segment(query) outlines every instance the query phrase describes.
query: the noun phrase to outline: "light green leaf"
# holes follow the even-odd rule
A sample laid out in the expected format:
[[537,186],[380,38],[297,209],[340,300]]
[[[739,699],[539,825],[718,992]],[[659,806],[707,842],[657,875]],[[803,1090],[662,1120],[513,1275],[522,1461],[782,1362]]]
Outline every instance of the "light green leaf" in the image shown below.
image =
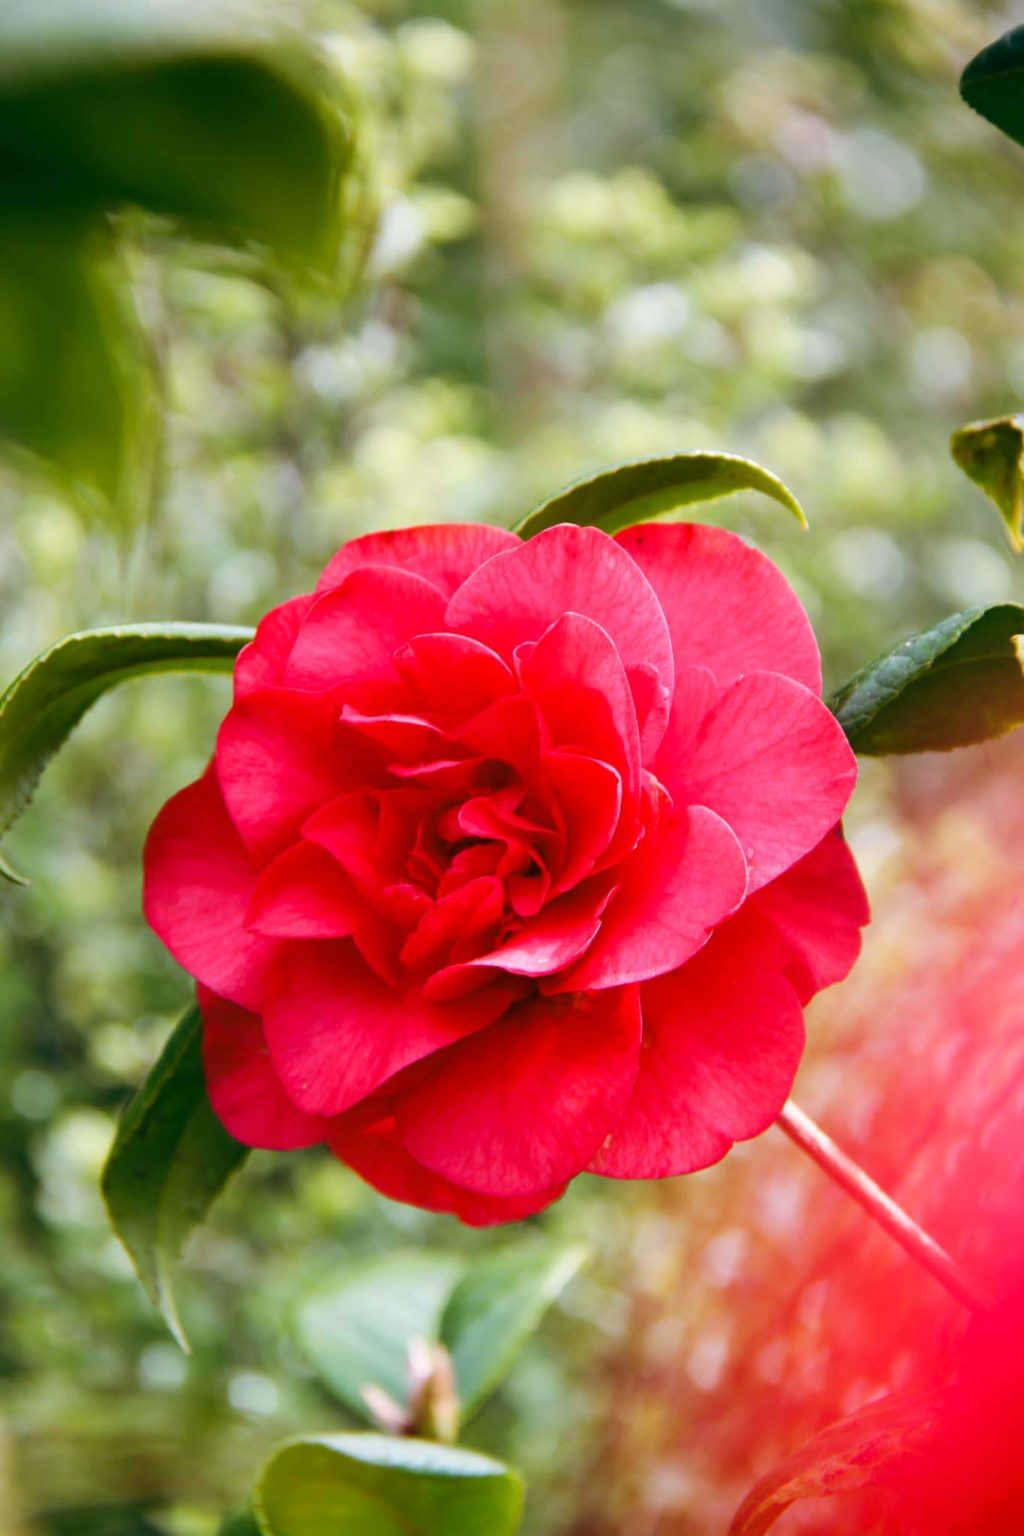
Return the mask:
[[760,492],[781,504],[806,528],[806,519],[798,501],[779,479],[752,461],[727,453],[693,452],[626,462],[575,482],[537,507],[516,525],[515,531],[525,539],[555,524],[567,522],[598,527],[610,534],[639,522],[669,517],[682,508],[749,490]]
[[413,1439],[401,1439],[369,1434],[349,1434],[297,1440],[279,1450],[265,1467],[253,1505],[264,1536],[511,1536],[519,1529],[523,1494],[521,1479],[508,1466],[477,1453]]
[[229,672],[239,651],[252,637],[252,630],[226,626],[191,624],[146,624],[80,632],[64,639],[35,659],[0,696],[0,836],[5,834],[30,799],[44,767],[91,705],[113,686],[143,676],[172,672]]
[[961,77],[960,90],[966,103],[1009,137],[1024,144],[1024,27],[1018,26],[1009,31],[984,49],[969,62]]
[[341,180],[351,154],[350,134],[336,88],[294,32],[261,24],[248,8],[205,0],[32,0],[32,4],[0,6],[0,169],[6,205],[64,209],[77,217],[133,204],[173,218],[222,243],[256,242],[282,258],[328,270],[337,256],[342,210]]
[[940,1396],[889,1396],[826,1428],[761,1478],[744,1500],[730,1526],[728,1536],[764,1536],[790,1505],[802,1499],[819,1498],[853,1492],[875,1482],[879,1473],[902,1462],[926,1445],[934,1429],[941,1403]]
[[951,451],[956,463],[989,497],[999,509],[1013,548],[1019,552],[1024,548],[1024,416],[1016,415],[968,424],[952,434]]
[[524,1239],[513,1246],[493,1252],[473,1265],[454,1289],[441,1318],[440,1337],[453,1358],[463,1419],[468,1418],[505,1377],[524,1343],[535,1330],[548,1309],[588,1257],[587,1247]]
[[263,1536],[254,1514],[249,1509],[243,1508],[234,1511],[227,1516],[219,1528],[219,1536]]
[[913,636],[867,666],[828,700],[855,751],[867,755],[901,754],[948,749],[974,744],[1004,734],[1024,722],[1024,671],[1016,641],[1024,632],[1024,607],[1009,603],[957,613],[933,628]]
[[179,1317],[172,1284],[172,1269],[187,1237],[202,1221],[215,1197],[247,1155],[248,1149],[231,1139],[215,1116],[208,1100],[201,1054],[201,1017],[194,1005],[185,1013],[144,1084],[126,1106],[102,1177],[102,1190],[112,1224],[131,1257],[142,1284],[184,1350],[188,1345]]
[[311,1296],[299,1312],[299,1335],[306,1355],[329,1390],[357,1417],[372,1422],[361,1388],[371,1385],[381,1388],[400,1406],[406,1399],[409,1342],[417,1338],[436,1340],[442,1310],[465,1265],[457,1255],[439,1252],[411,1251],[395,1253],[359,1266],[343,1278]]
[[157,446],[158,410],[149,359],[121,259],[107,229],[47,214],[12,216],[9,210],[0,218],[0,436],[17,457],[41,462],[85,513],[123,516],[141,504]]

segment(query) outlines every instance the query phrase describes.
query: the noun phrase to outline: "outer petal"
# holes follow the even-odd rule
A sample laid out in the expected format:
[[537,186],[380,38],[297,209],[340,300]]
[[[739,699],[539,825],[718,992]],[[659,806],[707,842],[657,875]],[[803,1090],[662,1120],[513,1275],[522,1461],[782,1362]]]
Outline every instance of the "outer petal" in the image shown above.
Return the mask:
[[448,597],[479,566],[494,555],[515,547],[521,542],[517,536],[505,530],[485,524],[467,523],[432,525],[371,533],[355,539],[343,546],[327,564],[316,587],[319,593],[338,587],[351,572],[365,566],[396,566],[423,576],[435,584]]
[[845,978],[861,950],[861,929],[870,919],[868,900],[854,860],[837,825],[818,846],[784,874],[755,894],[728,924],[765,934],[770,930],[781,943],[786,971],[802,1002],[807,1002],[816,992]]
[[309,613],[292,649],[286,672],[288,685],[306,688],[330,688],[342,682],[396,681],[395,653],[416,635],[441,629],[445,606],[443,593],[425,578],[404,570],[370,566],[353,572],[341,587],[321,595]]
[[676,666],[698,665],[711,669],[721,687],[747,672],[759,670],[783,673],[821,694],[820,656],[811,625],[799,601],[781,572],[769,559],[730,532],[708,525],[647,523],[619,532],[617,540],[644,572],[661,601],[670,628]]
[[776,674],[753,673],[734,682],[708,712],[690,754],[680,762],[659,755],[655,769],[677,803],[706,805],[726,820],[739,839],[750,867],[751,891],[758,890],[809,852],[841,816],[856,782],[856,760],[842,730],[828,709],[808,689]]
[[258,1008],[266,963],[275,946],[265,938],[245,931],[244,920],[254,886],[254,875],[246,850],[227,814],[216,776],[212,770],[171,798],[161,810],[150,831],[144,853],[144,907],[148,922],[177,960],[191,975],[243,1007]]
[[571,612],[595,620],[610,636],[627,671],[645,668],[641,693],[645,709],[650,708],[652,666],[664,686],[671,690],[674,674],[671,642],[664,614],[654,591],[636,564],[616,542],[598,529],[559,524],[486,563],[459,588],[448,605],[446,624],[483,642],[509,661],[520,643],[537,640],[552,623]]
[[547,1207],[564,1193],[564,1185],[532,1195],[505,1199],[472,1194],[418,1164],[399,1142],[392,1117],[367,1129],[347,1131],[342,1120],[330,1138],[330,1145],[336,1155],[376,1189],[390,1198],[433,1211],[453,1214],[469,1226],[483,1227],[521,1220]]
[[217,770],[228,812],[250,851],[260,861],[273,857],[295,838],[304,820],[318,807],[342,793],[358,780],[359,744],[347,740],[343,747],[338,722],[341,705],[338,695],[303,693],[281,688],[257,692],[236,702],[221,725],[217,745]]
[[330,1116],[344,1113],[404,1068],[493,1021],[508,1006],[508,994],[488,987],[453,1005],[431,1006],[414,993],[398,993],[379,979],[349,940],[288,944],[281,947],[268,975],[263,1015],[266,1036],[276,1072],[292,1100],[307,1113]]
[[309,1146],[325,1141],[328,1122],[302,1113],[290,1102],[273,1070],[259,1018],[200,986],[198,999],[203,1018],[203,1060],[212,1107],[230,1135],[246,1146],[283,1150]]
[[747,887],[747,870],[742,851],[734,833],[720,817],[700,806],[678,811],[663,805],[659,820],[622,868],[619,888],[604,917],[601,932],[581,962],[546,990],[561,992],[619,986],[660,975],[685,963],[706,941],[712,929],[741,904]]
[[304,594],[274,608],[260,621],[253,641],[242,650],[237,659],[234,672],[234,692],[237,699],[260,689],[279,685],[282,681],[288,660],[302,624],[315,600],[313,594]]
[[569,1180],[586,1165],[623,1109],[636,1075],[640,1044],[640,1019],[637,989],[627,988],[594,997],[527,1001],[490,1028],[444,1053],[435,1066],[397,1101],[396,1117],[399,1139],[415,1160],[459,1186],[485,1195],[512,1198],[547,1192]]
[[590,1166],[591,1171],[618,1178],[653,1178],[690,1172],[719,1160],[735,1141],[755,1136],[775,1122],[789,1093],[804,1044],[802,1012],[796,993],[779,966],[777,951],[727,924],[694,959],[678,970],[646,984],[641,990],[645,1043],[636,1084],[622,1116]]

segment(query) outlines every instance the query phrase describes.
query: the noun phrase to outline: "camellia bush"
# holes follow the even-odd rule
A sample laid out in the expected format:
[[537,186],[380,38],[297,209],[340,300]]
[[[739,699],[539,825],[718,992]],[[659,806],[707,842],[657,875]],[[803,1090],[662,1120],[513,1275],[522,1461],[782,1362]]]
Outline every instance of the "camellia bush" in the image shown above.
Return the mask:
[[[940,1388],[873,1401],[797,1448],[752,1489],[734,1517],[731,1536],[761,1536],[796,1501],[869,1488],[909,1534],[1012,1529],[1024,1490],[1015,1388],[1024,1354],[1019,1288],[990,1295],[789,1097],[805,1046],[804,1008],[855,966],[870,909],[842,824],[862,759],[978,746],[1024,724],[1024,606],[1006,600],[955,612],[874,659],[824,699],[819,644],[804,606],[774,561],[712,519],[723,498],[750,491],[808,533],[802,506],[777,476],[747,458],[711,449],[632,458],[568,485],[508,527],[449,517],[352,536],[329,559],[313,592],[282,591],[255,628],[187,622],[131,622],[72,633],[38,656],[0,696],[0,835],[23,814],[48,763],[92,705],[121,683],[169,672],[230,673],[233,693],[202,772],[159,810],[143,851],[145,920],[181,968],[181,1019],[123,1115],[101,1179],[107,1211],[143,1286],[184,1350],[189,1313],[175,1298],[175,1269],[186,1242],[253,1148],[280,1155],[318,1146],[387,1198],[477,1228],[515,1226],[497,1246],[419,1247],[356,1264],[306,1297],[296,1328],[305,1365],[363,1429],[301,1435],[275,1449],[222,1527],[224,1535],[511,1536],[521,1525],[524,1485],[516,1469],[459,1441],[548,1310],[591,1257],[546,1229],[544,1214],[586,1173],[624,1182],[694,1174],[776,1124],[973,1316]],[[144,209],[260,264],[265,282],[347,283],[369,242],[371,177],[350,99],[303,50],[189,10],[174,27],[160,8],[102,5],[87,19],[47,5],[17,26],[0,70],[0,167],[9,184],[0,222],[0,282],[25,290],[26,347],[0,352],[0,421],[6,440],[97,506],[132,510],[130,483],[157,481],[153,433],[131,426],[140,392],[160,383],[137,316],[116,328],[128,291],[114,279]],[[1019,549],[1024,501],[1021,422],[1013,415],[960,428],[953,457],[992,498]],[[973,60],[962,81],[967,103],[1024,142],[1024,37],[1015,31]],[[40,411],[39,338],[51,334],[50,284],[61,301],[55,411]],[[186,121],[177,159],[158,152],[166,124]],[[12,856],[0,869],[15,885],[30,876]],[[41,182],[68,203],[34,207]]]

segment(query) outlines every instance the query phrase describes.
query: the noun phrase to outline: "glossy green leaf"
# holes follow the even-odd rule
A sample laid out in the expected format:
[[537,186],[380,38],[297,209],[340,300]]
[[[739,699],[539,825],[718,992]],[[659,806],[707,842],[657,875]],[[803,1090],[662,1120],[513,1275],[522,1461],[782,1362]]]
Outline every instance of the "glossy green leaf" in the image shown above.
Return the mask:
[[15,455],[43,464],[84,512],[123,518],[141,505],[157,442],[158,414],[148,357],[122,263],[107,230],[51,216],[13,216],[0,213],[0,438]]
[[463,1420],[473,1413],[504,1378],[526,1340],[535,1331],[545,1313],[586,1260],[589,1251],[584,1246],[523,1239],[514,1245],[491,1253],[473,1265],[456,1286],[441,1317],[440,1337],[453,1357]]
[[280,1449],[265,1467],[253,1505],[265,1536],[511,1536],[519,1529],[523,1494],[521,1480],[513,1470],[481,1454],[424,1441],[367,1434],[350,1434],[298,1440]]
[[34,660],[0,696],[0,837],[7,831],[29,801],[45,765],[93,703],[112,687],[139,677],[166,672],[229,672],[240,649],[252,636],[252,630],[227,626],[182,624],[146,624],[80,632],[62,640]]
[[312,1295],[301,1307],[298,1320],[300,1339],[307,1357],[328,1389],[357,1417],[372,1422],[362,1391],[365,1386],[381,1387],[398,1405],[406,1402],[408,1345],[414,1339],[436,1340],[443,1308],[465,1265],[457,1255],[438,1252],[410,1251],[396,1253],[353,1268],[352,1272]]
[[803,1499],[832,1496],[853,1492],[878,1481],[889,1469],[925,1445],[933,1431],[941,1399],[937,1396],[889,1396],[823,1430],[760,1479],[744,1500],[730,1526],[728,1536],[763,1536],[792,1504]]
[[1024,607],[1009,603],[957,613],[933,628],[912,637],[866,667],[828,700],[855,751],[867,755],[901,754],[948,749],[974,744],[1002,735],[1024,723],[1024,670],[1015,640],[1024,633]]
[[148,1078],[125,1108],[103,1175],[102,1190],[112,1224],[131,1257],[142,1284],[183,1348],[188,1348],[173,1294],[172,1270],[187,1237],[202,1222],[212,1202],[249,1151],[232,1139],[214,1116],[207,1094],[201,1055],[201,1017],[193,1005],[178,1024]]
[[529,513],[514,529],[525,539],[549,527],[566,522],[599,527],[610,534],[636,523],[668,517],[689,506],[746,491],[758,491],[784,506],[806,528],[806,518],[797,500],[779,479],[752,461],[728,453],[692,452],[625,462],[573,483]]
[[1024,143],[1024,27],[1018,26],[1006,33],[975,56],[964,70],[960,84],[961,94],[968,105],[1008,136],[1020,143]]
[[173,218],[223,243],[257,242],[285,258],[329,269],[337,256],[342,209],[341,178],[350,157],[349,131],[333,85],[292,32],[259,24],[239,5],[201,0],[32,0],[32,4],[0,6],[0,192],[5,206],[62,208],[75,215],[98,214],[130,203]]
[[951,449],[954,460],[967,476],[985,492],[998,508],[1014,549],[1020,552],[1024,547],[1024,415],[1015,415],[966,425],[952,434]]

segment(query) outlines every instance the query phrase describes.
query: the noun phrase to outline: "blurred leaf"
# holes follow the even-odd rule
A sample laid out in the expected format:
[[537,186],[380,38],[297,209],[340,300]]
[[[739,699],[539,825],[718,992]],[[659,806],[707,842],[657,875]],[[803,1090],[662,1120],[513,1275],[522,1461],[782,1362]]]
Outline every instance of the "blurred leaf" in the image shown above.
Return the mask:
[[143,1286],[183,1349],[189,1347],[176,1308],[170,1273],[188,1235],[198,1226],[218,1193],[249,1151],[231,1138],[214,1115],[207,1094],[201,1052],[201,1016],[194,1005],[182,1017],[146,1081],[126,1106],[102,1177],[103,1194],[114,1229],[130,1255]]
[[3,217],[0,212],[0,435],[16,449],[47,464],[73,499],[90,510],[124,511],[142,501],[142,486],[152,464],[157,428],[156,402],[146,349],[123,268],[107,231],[51,217]]
[[447,1303],[440,1324],[440,1338],[453,1356],[463,1420],[469,1417],[504,1378],[523,1345],[539,1324],[544,1314],[589,1256],[587,1247],[524,1239],[515,1245],[489,1254],[472,1266],[456,1286]]
[[398,1404],[406,1403],[409,1342],[416,1339],[436,1340],[442,1310],[465,1265],[455,1254],[410,1251],[394,1253],[363,1266],[309,1298],[299,1312],[299,1333],[306,1355],[329,1390],[356,1416],[371,1423],[371,1416],[361,1391],[364,1386],[380,1387]]
[[940,1400],[938,1396],[890,1397],[883,1399],[823,1430],[757,1482],[744,1500],[730,1526],[728,1536],[763,1536],[789,1506],[800,1499],[826,1497],[852,1492],[878,1480],[877,1474],[891,1470],[925,1443],[933,1429]]
[[524,539],[561,522],[597,526],[610,534],[637,523],[666,517],[684,507],[750,490],[757,491],[778,501],[806,527],[806,519],[800,505],[779,479],[750,460],[724,453],[695,452],[623,463],[572,483],[554,497],[538,506],[514,527]]
[[1020,552],[1024,547],[1024,461],[1024,416],[1016,415],[966,425],[952,434],[951,451],[956,464],[990,497],[1000,511],[1014,549]]
[[203,0],[34,0],[30,6],[0,6],[0,198],[3,204],[98,214],[131,203],[182,221],[217,241],[260,243],[280,257],[329,270],[338,252],[342,207],[341,178],[350,156],[349,130],[329,85],[296,33],[257,24],[248,9]]
[[1015,640],[1024,633],[1024,606],[1003,604],[956,613],[933,628],[913,636],[867,666],[828,700],[856,753],[878,755],[944,750],[974,744],[1004,734],[1024,722],[1024,670]]
[[1019,143],[1024,143],[1024,27],[1019,26],[1009,31],[984,49],[970,61],[963,73],[960,84],[961,94],[968,105],[1007,135]]
[[[0,696],[0,837],[8,830],[29,801],[44,767],[91,705],[114,685],[140,677],[165,672],[229,672],[240,649],[252,636],[252,630],[226,626],[172,623],[139,625],[84,631],[65,638],[35,659]],[[7,872],[0,859],[0,873]]]
[[248,1507],[234,1511],[226,1517],[219,1530],[218,1536],[261,1536],[260,1528],[254,1515]]
[[473,1452],[422,1441],[367,1434],[348,1434],[296,1441],[277,1451],[264,1470],[254,1504],[264,1536],[342,1536],[342,1532],[360,1536],[510,1536],[519,1529],[522,1506],[522,1482],[516,1473],[499,1462]]

